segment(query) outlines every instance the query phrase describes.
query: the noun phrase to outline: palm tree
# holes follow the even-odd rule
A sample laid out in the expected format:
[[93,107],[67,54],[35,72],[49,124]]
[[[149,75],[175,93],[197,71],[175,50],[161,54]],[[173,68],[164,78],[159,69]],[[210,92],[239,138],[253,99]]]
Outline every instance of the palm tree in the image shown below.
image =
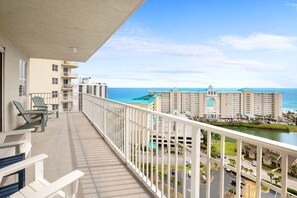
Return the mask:
[[229,162],[234,168],[236,163],[235,159],[229,158]]
[[164,173],[164,181],[167,181],[168,175],[167,173]]
[[290,169],[289,170],[291,174],[296,176],[297,174],[297,164],[295,165],[290,166]]
[[274,173],[270,172],[267,173],[267,174],[270,178],[270,183],[272,183],[272,178],[274,177]]
[[245,151],[245,157],[248,157],[249,156],[249,152],[250,148],[249,145],[245,145],[244,147]]
[[273,180],[274,180],[276,185],[280,182],[281,182],[281,176],[277,176],[279,177],[274,177]]

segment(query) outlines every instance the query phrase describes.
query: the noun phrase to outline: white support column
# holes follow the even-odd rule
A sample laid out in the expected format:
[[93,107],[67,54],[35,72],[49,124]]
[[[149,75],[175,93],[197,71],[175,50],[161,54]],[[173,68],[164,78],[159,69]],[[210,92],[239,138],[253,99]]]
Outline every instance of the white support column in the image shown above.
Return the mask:
[[287,196],[287,190],[288,174],[288,154],[286,153],[280,153],[282,154],[281,165],[281,196],[282,198],[286,198]]
[[201,132],[201,129],[197,129],[193,127],[192,128],[192,148],[191,157],[192,161],[191,172],[192,173],[191,180],[191,198],[199,198],[200,196],[200,148],[201,140],[200,136]]
[[186,156],[187,151],[186,146],[187,148],[187,144],[186,131],[187,127],[185,123],[184,125],[183,132],[183,177],[182,188],[183,196],[186,197],[186,192],[187,194],[186,187],[187,178],[186,169],[186,160],[187,154]]
[[219,185],[220,191],[220,198],[224,198],[224,191],[225,193],[224,187],[225,183],[224,185],[225,169],[224,168],[225,162],[225,136],[223,135],[221,135],[221,143],[220,150],[221,148],[220,153],[220,187]]
[[147,144],[146,151],[146,182],[148,182],[149,178],[149,172],[148,168],[149,162],[149,150],[148,145],[150,137],[149,132],[149,123],[151,123],[150,117],[148,112],[147,114],[146,112],[146,127],[145,131],[146,137],[146,146]]
[[167,142],[168,158],[168,162],[167,171],[168,175],[167,180],[167,184],[168,188],[166,189],[168,189],[167,193],[167,197],[171,197],[170,192],[170,183],[171,173],[170,169],[171,165],[171,122],[169,119],[168,126],[168,137]]
[[211,190],[210,186],[211,182],[210,183],[211,177],[211,131],[207,131],[207,157],[206,174],[206,179],[207,177],[206,186],[206,198],[210,198],[210,194]]
[[175,174],[174,189],[174,197],[177,198],[178,184],[178,132],[179,124],[178,122],[174,122],[176,123],[175,126],[176,126],[175,129],[175,145],[174,143],[175,147]]
[[159,145],[158,147],[159,141],[159,117],[156,117],[156,156],[155,154],[156,158],[156,191],[157,193],[158,189],[159,175],[158,177],[159,170],[158,165],[159,167],[159,148],[158,150]]
[[139,172],[139,161],[138,163],[139,159],[139,143],[138,139],[139,133],[138,129],[139,131],[139,127],[138,123],[139,125],[138,119],[139,121],[138,117],[139,119],[139,112],[137,109],[135,112],[135,143],[136,141],[135,150],[136,150],[135,157],[135,164],[137,171],[138,174]]
[[151,135],[151,149],[150,147],[151,151],[151,157],[150,164],[150,168],[151,174],[150,172],[151,176],[151,186],[153,186],[153,180],[154,182],[153,177],[154,179],[153,170],[153,165],[154,167],[153,158],[153,130],[154,122],[153,115],[151,115],[151,124],[152,122],[151,127],[150,133]]
[[242,155],[242,142],[241,140],[237,140],[237,152],[236,169],[236,198],[240,198],[241,192],[241,165],[242,159],[241,161]]
[[164,118],[162,118],[162,141],[161,139],[162,143],[162,152],[161,157],[162,155],[161,162],[161,181],[162,179],[161,184],[161,197],[165,196],[164,195],[164,162],[165,164],[164,155],[165,155],[164,148],[164,127],[165,121],[164,123]]
[[256,198],[261,198],[261,193],[262,189],[261,188],[262,172],[262,148],[259,144],[257,147],[257,159],[256,176]]
[[124,142],[125,147],[124,149],[125,153],[125,157],[126,163],[127,164],[129,163],[130,155],[130,145],[129,147],[130,143],[128,142],[130,142],[129,138],[130,130],[129,122],[130,118],[129,119],[130,113],[129,115],[130,109],[127,107],[125,107],[125,117],[124,134],[125,139]]
[[107,119],[107,110],[106,105],[107,107],[106,102],[104,99],[103,104],[103,137],[104,139],[106,137],[107,129],[106,125],[107,121],[106,123]]
[[134,168],[134,169],[136,168],[135,163],[135,157],[136,153],[135,148],[135,109],[132,109],[132,113],[131,126],[132,124],[131,128],[132,128],[131,134],[132,150],[132,165]]
[[143,112],[142,115],[142,123],[141,127],[142,143],[142,177],[144,177],[145,173],[145,161],[144,157],[145,153],[144,149],[145,145],[145,137],[144,139],[145,135],[145,112]]

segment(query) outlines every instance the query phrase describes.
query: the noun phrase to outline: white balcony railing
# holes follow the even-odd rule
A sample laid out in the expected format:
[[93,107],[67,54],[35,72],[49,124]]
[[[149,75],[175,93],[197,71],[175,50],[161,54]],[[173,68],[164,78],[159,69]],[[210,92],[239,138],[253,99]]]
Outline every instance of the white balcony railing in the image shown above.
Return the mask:
[[[249,196],[260,198],[262,186],[265,186],[278,193],[282,198],[289,197],[296,197],[287,191],[287,189],[296,189],[297,180],[288,176],[289,166],[289,158],[297,159],[297,147],[274,141],[214,126],[136,107],[83,93],[83,112],[112,147],[123,159],[127,164],[158,197],[217,197],[224,198],[229,188],[232,188],[226,179],[231,179],[225,169],[230,169],[236,182],[234,195],[239,198],[241,193],[254,193]],[[280,166],[281,172],[277,171],[273,172],[275,176],[281,176],[281,180],[273,182],[278,185],[271,184],[268,178],[267,171],[262,168],[262,161],[265,154],[261,152],[268,149],[275,151],[282,155]],[[257,166],[255,167],[248,161],[244,159],[245,146],[248,145],[257,153],[256,158]],[[231,138],[235,142],[236,152],[234,156],[228,155],[227,144]],[[249,187],[244,187],[241,191],[241,180],[250,181],[248,185],[254,184],[255,189],[251,192]],[[212,156],[212,152],[214,144],[219,141],[218,145],[220,157]],[[253,171],[244,171],[246,167]],[[204,134],[203,141],[201,141],[201,134]],[[206,144],[205,149],[202,149],[202,144]],[[205,164],[200,169],[200,163]],[[192,137],[192,141],[186,140]],[[216,166],[219,170],[214,170]],[[205,180],[205,184],[201,183]]]

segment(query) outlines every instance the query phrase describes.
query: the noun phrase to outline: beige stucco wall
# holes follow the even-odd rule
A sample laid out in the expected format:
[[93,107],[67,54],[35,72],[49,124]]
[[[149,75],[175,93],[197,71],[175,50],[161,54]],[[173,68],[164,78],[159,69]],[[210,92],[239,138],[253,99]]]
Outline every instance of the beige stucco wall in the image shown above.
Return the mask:
[[[29,89],[29,93],[52,93],[52,91],[56,91],[61,92],[61,87],[63,83],[61,78],[63,70],[62,66],[61,68],[62,61],[58,60],[40,59],[32,59],[31,57],[30,62],[30,67],[29,78],[30,84]],[[58,71],[52,71],[52,64],[54,64],[58,65]],[[58,84],[52,84],[52,78],[58,78]]]
[[278,120],[281,116],[282,118],[282,95],[281,93],[278,93],[274,94],[274,119]]
[[3,124],[3,130],[5,131],[14,129],[24,121],[21,117],[17,116],[18,112],[12,102],[14,100],[21,102],[27,109],[27,97],[19,97],[19,64],[20,58],[27,63],[27,69],[29,69],[29,59],[27,55],[17,46],[8,39],[0,32],[0,45],[5,48],[4,61],[4,74],[3,97],[3,113],[4,117]]
[[223,118],[226,118],[226,95],[225,93],[221,93],[219,94],[220,98],[220,112],[221,116],[219,117]]

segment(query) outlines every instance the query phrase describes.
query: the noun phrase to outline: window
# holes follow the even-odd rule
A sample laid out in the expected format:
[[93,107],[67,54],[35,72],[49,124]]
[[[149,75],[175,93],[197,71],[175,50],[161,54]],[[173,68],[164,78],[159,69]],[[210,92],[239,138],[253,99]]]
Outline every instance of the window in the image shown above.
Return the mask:
[[26,67],[27,63],[25,61],[21,60],[19,62],[19,96],[26,96]]
[[52,71],[58,71],[58,65],[54,64],[52,64]]
[[53,104],[52,107],[53,110],[58,109],[58,104]]
[[58,97],[58,91],[52,91],[52,98]]
[[52,84],[58,84],[58,78],[52,78]]

